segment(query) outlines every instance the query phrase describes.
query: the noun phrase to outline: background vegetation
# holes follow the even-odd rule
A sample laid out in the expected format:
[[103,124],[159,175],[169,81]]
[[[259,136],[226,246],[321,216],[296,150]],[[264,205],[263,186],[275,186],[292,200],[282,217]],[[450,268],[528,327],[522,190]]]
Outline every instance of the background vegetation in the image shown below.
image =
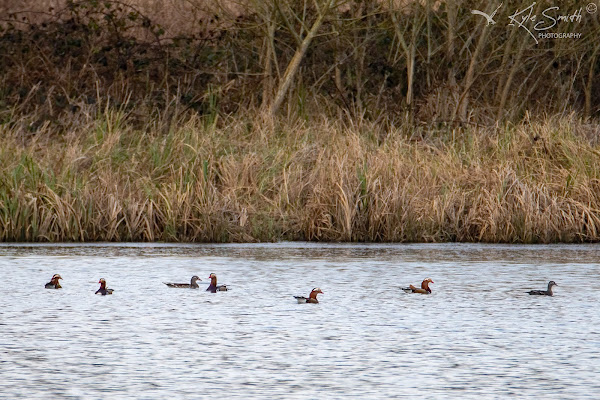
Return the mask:
[[[6,3],[0,43],[0,239],[27,241],[100,240],[233,241],[282,240],[439,241],[541,242],[598,240],[600,223],[598,126],[596,119],[600,113],[598,17],[576,1],[560,1],[560,10],[571,14],[582,7],[582,21],[564,22],[556,32],[581,32],[580,39],[540,39],[538,44],[523,28],[506,26],[510,14],[531,4],[523,1],[504,2],[491,26],[470,10],[494,11],[488,2],[380,1],[176,1],[162,11],[154,3],[82,0],[42,4]],[[540,2],[537,13],[555,4]]]

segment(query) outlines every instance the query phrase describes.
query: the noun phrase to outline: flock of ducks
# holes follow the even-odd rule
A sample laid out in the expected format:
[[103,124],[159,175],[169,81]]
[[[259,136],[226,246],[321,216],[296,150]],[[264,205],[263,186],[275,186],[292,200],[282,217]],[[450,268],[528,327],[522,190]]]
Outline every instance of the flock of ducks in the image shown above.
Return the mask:
[[[197,289],[199,288],[198,281],[203,281],[198,276],[194,275],[189,284],[185,283],[164,283],[168,286],[174,288],[186,288]],[[227,291],[228,289],[226,285],[217,285],[217,277],[213,272],[207,277],[211,280],[210,284],[206,290],[212,293],[216,293],[218,291]],[[45,284],[45,289],[58,289],[62,288],[59,281],[63,279],[59,274],[54,274],[49,282]],[[114,290],[106,287],[106,280],[102,277],[98,283],[100,283],[100,288],[94,294],[107,295],[112,294]]]
[[[407,293],[431,294],[432,290],[429,286],[430,283],[434,283],[431,278],[427,278],[422,281],[420,288],[410,285],[402,290]],[[189,283],[163,283],[172,288],[180,288],[199,289],[198,281],[203,281],[197,275],[193,275]],[[298,303],[310,303],[315,304],[319,303],[316,295],[323,294],[320,288],[313,288],[308,297],[300,296],[294,296]],[[213,272],[208,277],[210,280],[210,284],[206,290],[212,293],[228,290],[227,285],[217,285],[217,277]],[[542,295],[553,296],[553,287],[558,285],[553,280],[548,283],[547,290],[533,290],[526,292],[530,295]],[[54,274],[49,282],[45,284],[45,289],[58,289],[62,288],[59,281],[63,278],[58,274]],[[102,277],[98,283],[100,283],[100,287],[94,294],[108,295],[113,294],[113,289],[106,288],[106,280]]]

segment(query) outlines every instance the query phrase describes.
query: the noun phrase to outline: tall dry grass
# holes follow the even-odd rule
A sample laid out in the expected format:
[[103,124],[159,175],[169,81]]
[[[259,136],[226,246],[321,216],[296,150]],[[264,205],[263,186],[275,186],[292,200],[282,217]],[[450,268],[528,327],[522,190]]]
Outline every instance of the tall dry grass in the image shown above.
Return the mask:
[[[564,23],[560,29],[583,32],[579,40],[546,40],[537,44],[521,29],[500,23],[489,27],[469,9],[489,10],[489,2],[372,1],[319,1],[185,0],[163,13],[146,0],[48,0],[56,7],[41,14],[21,12],[0,19],[0,241],[269,241],[273,240],[573,242],[598,240],[598,117],[600,113],[597,76],[600,69],[597,18],[586,14],[583,22]],[[496,17],[505,21],[511,10],[532,4],[522,0],[507,3]],[[7,2],[12,11],[24,11],[31,3]],[[560,3],[561,10],[573,11],[580,3],[569,0]]]
[[553,118],[512,126],[415,132],[404,127],[391,127],[384,138],[367,133],[377,128],[367,122],[350,126],[327,120],[284,125],[274,120],[263,123],[258,117],[234,118],[224,120],[221,128],[194,117],[165,135],[158,130],[140,130],[119,127],[119,117],[108,110],[62,138],[35,138],[26,142],[4,125],[0,134],[0,241],[207,241],[214,242],[296,240],[345,241],[468,241],[533,243],[598,241],[600,237],[600,154],[597,143],[598,129],[573,117]]

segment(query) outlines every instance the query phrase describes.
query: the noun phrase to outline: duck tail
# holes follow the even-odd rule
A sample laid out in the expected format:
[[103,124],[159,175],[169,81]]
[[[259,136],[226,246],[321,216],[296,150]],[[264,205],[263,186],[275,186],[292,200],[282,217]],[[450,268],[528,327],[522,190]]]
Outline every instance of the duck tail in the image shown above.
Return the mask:
[[302,296],[294,296],[294,297],[300,305],[302,303],[307,303],[307,298]]

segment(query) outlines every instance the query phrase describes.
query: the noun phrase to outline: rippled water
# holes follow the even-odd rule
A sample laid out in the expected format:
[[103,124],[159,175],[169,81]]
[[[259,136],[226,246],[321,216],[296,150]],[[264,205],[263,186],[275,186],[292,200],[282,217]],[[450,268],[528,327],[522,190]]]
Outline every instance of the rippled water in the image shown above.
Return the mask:
[[[147,399],[224,397],[242,399],[387,398],[470,399],[515,397],[569,399],[597,398],[600,391],[600,319],[598,312],[600,273],[600,246],[392,245],[330,245],[295,243],[257,245],[137,245],[109,244],[81,245],[0,245],[1,292],[0,297],[0,398],[142,398]],[[432,296],[403,293],[399,288],[411,283],[418,284],[426,276],[434,279]],[[212,295],[203,290],[212,271],[233,290]],[[161,282],[187,282],[196,273],[203,279],[201,290],[171,289]],[[293,295],[306,295],[316,285],[323,289],[319,304],[296,304]],[[551,278],[558,283],[554,297],[526,295],[528,289],[544,289]],[[63,290],[45,290],[43,286],[54,273],[61,273]],[[93,295],[102,276],[115,291],[112,296]]]

